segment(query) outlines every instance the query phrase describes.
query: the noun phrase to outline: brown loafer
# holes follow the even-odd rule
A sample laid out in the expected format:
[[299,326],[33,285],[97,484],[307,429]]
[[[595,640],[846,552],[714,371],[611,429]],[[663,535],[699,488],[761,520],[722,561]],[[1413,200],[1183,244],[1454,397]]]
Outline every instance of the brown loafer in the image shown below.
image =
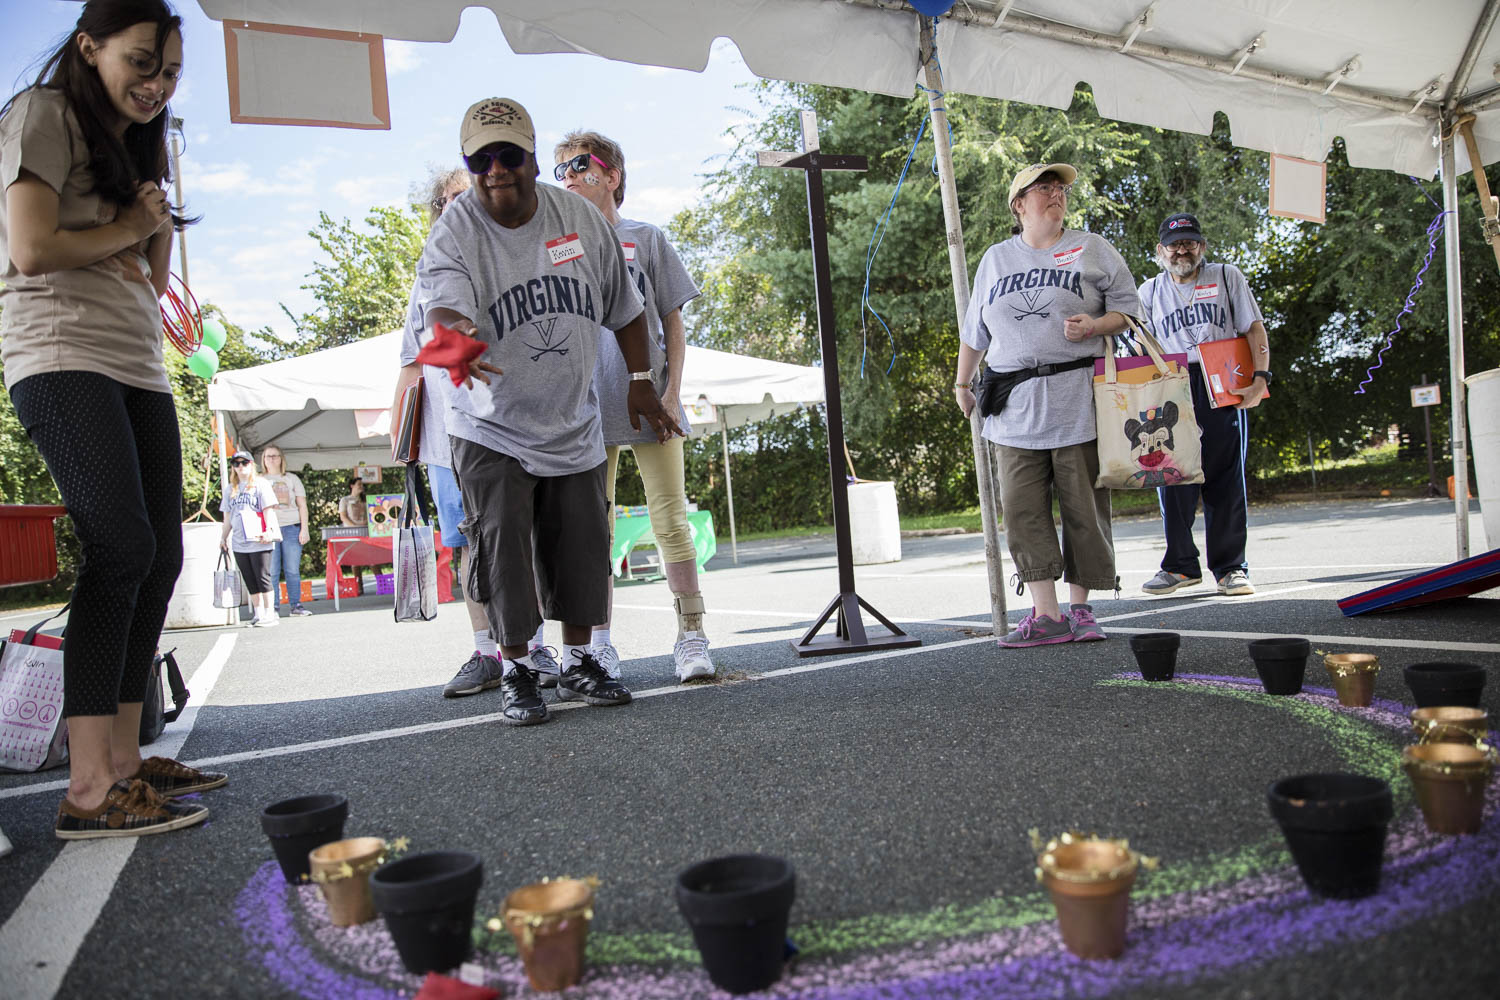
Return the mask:
[[224,786],[228,780],[227,774],[195,769],[169,758],[154,756],[143,761],[141,769],[131,778],[141,780],[163,797],[171,798],[200,792]]

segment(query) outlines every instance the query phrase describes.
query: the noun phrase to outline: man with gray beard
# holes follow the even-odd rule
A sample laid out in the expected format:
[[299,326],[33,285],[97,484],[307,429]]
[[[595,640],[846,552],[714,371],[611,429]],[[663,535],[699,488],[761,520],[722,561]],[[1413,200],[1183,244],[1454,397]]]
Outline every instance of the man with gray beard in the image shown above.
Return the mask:
[[[1147,594],[1164,595],[1202,582],[1202,562],[1192,534],[1198,502],[1203,502],[1207,563],[1222,595],[1253,595],[1246,555],[1248,508],[1244,474],[1248,437],[1248,414],[1266,395],[1272,377],[1267,333],[1257,304],[1241,271],[1232,265],[1205,262],[1208,247],[1195,216],[1181,212],[1170,216],[1160,225],[1156,259],[1163,273],[1147,280],[1138,291],[1151,328],[1168,351],[1189,355],[1195,419],[1201,431],[1203,484],[1160,487],[1158,491],[1167,546],[1159,572],[1141,587]],[[1241,336],[1246,336],[1255,368],[1251,384],[1231,391],[1242,398],[1233,406],[1215,407],[1203,376],[1197,344]]]

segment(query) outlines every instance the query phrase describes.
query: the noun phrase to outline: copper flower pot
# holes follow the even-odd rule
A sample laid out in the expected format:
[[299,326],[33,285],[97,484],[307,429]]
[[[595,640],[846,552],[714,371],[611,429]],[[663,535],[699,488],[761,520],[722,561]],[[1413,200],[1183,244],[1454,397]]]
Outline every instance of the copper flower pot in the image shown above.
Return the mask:
[[513,891],[505,899],[502,908],[503,921],[514,937],[531,986],[538,991],[560,991],[578,983],[582,979],[587,932],[593,916],[594,888],[585,881],[569,878],[560,878],[532,884]]
[[1324,665],[1329,674],[1340,704],[1349,707],[1369,707],[1373,699],[1375,679],[1380,669],[1378,657],[1373,654],[1361,653],[1342,653],[1325,655]]
[[337,926],[352,926],[373,920],[377,916],[372,896],[369,876],[385,859],[386,843],[382,838],[360,837],[331,842],[313,849],[308,855],[311,880],[319,884],[327,904],[331,922]]
[[1065,834],[1049,844],[1038,859],[1038,875],[1050,894],[1057,913],[1061,934],[1068,950],[1083,959],[1117,959],[1124,951],[1130,891],[1137,876],[1139,856],[1123,841]]
[[1429,831],[1454,834],[1477,833],[1481,826],[1485,802],[1485,792],[1496,763],[1495,750],[1483,744],[1473,745],[1443,742],[1421,744],[1404,748],[1402,758],[1403,766],[1412,782]]
[[1488,731],[1488,715],[1484,709],[1465,706],[1439,706],[1414,709],[1408,714],[1420,743],[1448,742],[1472,744],[1484,741]]

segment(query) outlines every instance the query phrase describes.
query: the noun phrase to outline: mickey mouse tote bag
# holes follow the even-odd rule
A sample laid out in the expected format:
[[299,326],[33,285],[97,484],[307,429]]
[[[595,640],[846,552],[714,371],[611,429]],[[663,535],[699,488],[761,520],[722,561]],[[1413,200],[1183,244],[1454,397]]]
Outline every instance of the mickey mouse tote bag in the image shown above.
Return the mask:
[[1103,377],[1094,382],[1099,470],[1095,488],[1144,489],[1203,482],[1199,428],[1195,421],[1189,372],[1184,364],[1169,364],[1158,341],[1133,318],[1128,318],[1133,334],[1144,345],[1154,371],[1143,368],[1144,380],[1121,379],[1111,343],[1103,361]]

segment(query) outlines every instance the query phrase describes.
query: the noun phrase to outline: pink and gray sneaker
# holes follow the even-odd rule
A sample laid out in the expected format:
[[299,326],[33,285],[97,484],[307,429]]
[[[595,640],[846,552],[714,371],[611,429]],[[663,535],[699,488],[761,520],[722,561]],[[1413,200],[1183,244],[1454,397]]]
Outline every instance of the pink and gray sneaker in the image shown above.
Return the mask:
[[1087,604],[1074,604],[1066,617],[1070,621],[1074,642],[1107,640],[1107,635],[1094,617],[1091,606]]
[[1074,641],[1074,633],[1070,619],[1066,617],[1058,620],[1039,615],[1034,607],[1031,612],[1020,621],[1016,628],[997,641],[998,646],[1009,648],[1019,648]]

